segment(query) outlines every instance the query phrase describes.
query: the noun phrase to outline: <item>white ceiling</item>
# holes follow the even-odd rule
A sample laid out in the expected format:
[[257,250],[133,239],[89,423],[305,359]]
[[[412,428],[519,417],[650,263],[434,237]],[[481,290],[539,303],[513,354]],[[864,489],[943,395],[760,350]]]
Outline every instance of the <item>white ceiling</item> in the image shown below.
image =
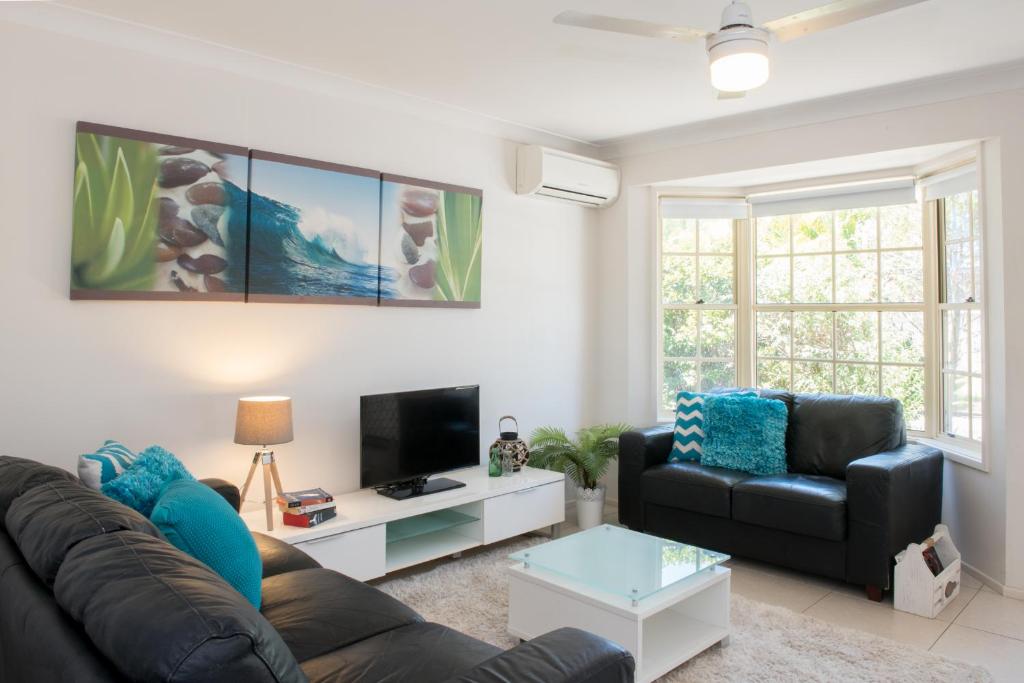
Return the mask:
[[[64,0],[61,4],[197,38],[343,76],[579,140],[600,142],[648,131],[1024,58],[1020,29],[1024,22],[1024,0],[934,0],[773,47],[773,74],[769,84],[742,100],[716,101],[708,86],[706,57],[702,44],[684,44],[553,25],[550,18],[565,8],[714,30],[725,0],[151,0]],[[826,0],[749,0],[758,23],[824,4]]]

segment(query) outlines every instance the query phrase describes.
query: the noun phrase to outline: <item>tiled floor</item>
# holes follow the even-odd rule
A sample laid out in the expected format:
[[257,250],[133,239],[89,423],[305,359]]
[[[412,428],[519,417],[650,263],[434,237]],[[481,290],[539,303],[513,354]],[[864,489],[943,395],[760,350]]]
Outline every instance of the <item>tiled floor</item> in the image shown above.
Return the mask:
[[[964,572],[960,595],[934,620],[894,610],[891,591],[881,604],[867,600],[862,588],[757,562],[735,558],[728,562],[733,571],[732,588],[737,594],[811,615],[839,626],[862,630],[935,652],[944,656],[986,666],[998,682],[1024,681],[1024,602],[998,595]],[[610,506],[605,520],[615,524],[618,512]],[[575,529],[566,523],[561,533],[570,533]]]

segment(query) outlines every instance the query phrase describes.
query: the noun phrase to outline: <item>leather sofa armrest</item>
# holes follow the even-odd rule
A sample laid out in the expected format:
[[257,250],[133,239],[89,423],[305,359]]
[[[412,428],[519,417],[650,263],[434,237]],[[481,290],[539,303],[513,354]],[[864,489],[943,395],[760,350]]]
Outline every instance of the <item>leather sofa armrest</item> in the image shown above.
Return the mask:
[[253,532],[252,535],[260,555],[263,569],[262,578],[267,578],[289,572],[313,568],[319,568],[323,566],[304,552],[290,544],[260,532]]
[[236,511],[239,511],[241,502],[239,489],[233,484],[225,480],[218,478],[206,478],[199,481],[210,487],[223,497]]
[[908,444],[892,450],[855,460],[846,469],[848,518],[847,578],[849,582],[889,589],[894,556],[911,542],[918,542],[930,536],[941,519],[944,457],[939,449],[916,444]]
[[633,430],[623,433],[619,440],[619,468],[618,477],[619,515],[620,521],[631,529],[640,531],[644,530],[643,510],[644,506],[641,491],[641,477],[644,471],[653,465],[667,462],[671,450],[674,430],[674,425],[658,425],[642,429]]
[[633,683],[635,664],[631,654],[619,646],[603,638],[575,628],[561,628],[524,643],[499,655],[452,679],[447,683]]

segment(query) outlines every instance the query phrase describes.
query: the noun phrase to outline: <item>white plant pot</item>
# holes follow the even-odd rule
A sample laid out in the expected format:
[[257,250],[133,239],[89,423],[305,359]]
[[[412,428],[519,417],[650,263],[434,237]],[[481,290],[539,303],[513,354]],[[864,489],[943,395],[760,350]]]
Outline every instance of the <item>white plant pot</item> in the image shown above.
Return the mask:
[[602,484],[595,489],[586,489],[582,487],[577,487],[576,496],[576,503],[577,525],[583,530],[599,526],[603,521],[603,510],[605,498],[605,488]]

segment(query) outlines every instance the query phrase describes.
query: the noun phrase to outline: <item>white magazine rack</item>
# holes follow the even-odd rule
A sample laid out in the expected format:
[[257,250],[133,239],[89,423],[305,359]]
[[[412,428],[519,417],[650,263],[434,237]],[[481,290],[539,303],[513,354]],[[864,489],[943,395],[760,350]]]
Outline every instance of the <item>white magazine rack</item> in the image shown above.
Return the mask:
[[[941,524],[936,526],[933,535],[921,543],[912,543],[896,556],[894,604],[897,609],[930,618],[936,617],[959,594],[961,575],[961,555],[951,540],[948,528]],[[934,575],[928,565],[923,554],[930,547],[934,548],[944,568],[938,575]]]

